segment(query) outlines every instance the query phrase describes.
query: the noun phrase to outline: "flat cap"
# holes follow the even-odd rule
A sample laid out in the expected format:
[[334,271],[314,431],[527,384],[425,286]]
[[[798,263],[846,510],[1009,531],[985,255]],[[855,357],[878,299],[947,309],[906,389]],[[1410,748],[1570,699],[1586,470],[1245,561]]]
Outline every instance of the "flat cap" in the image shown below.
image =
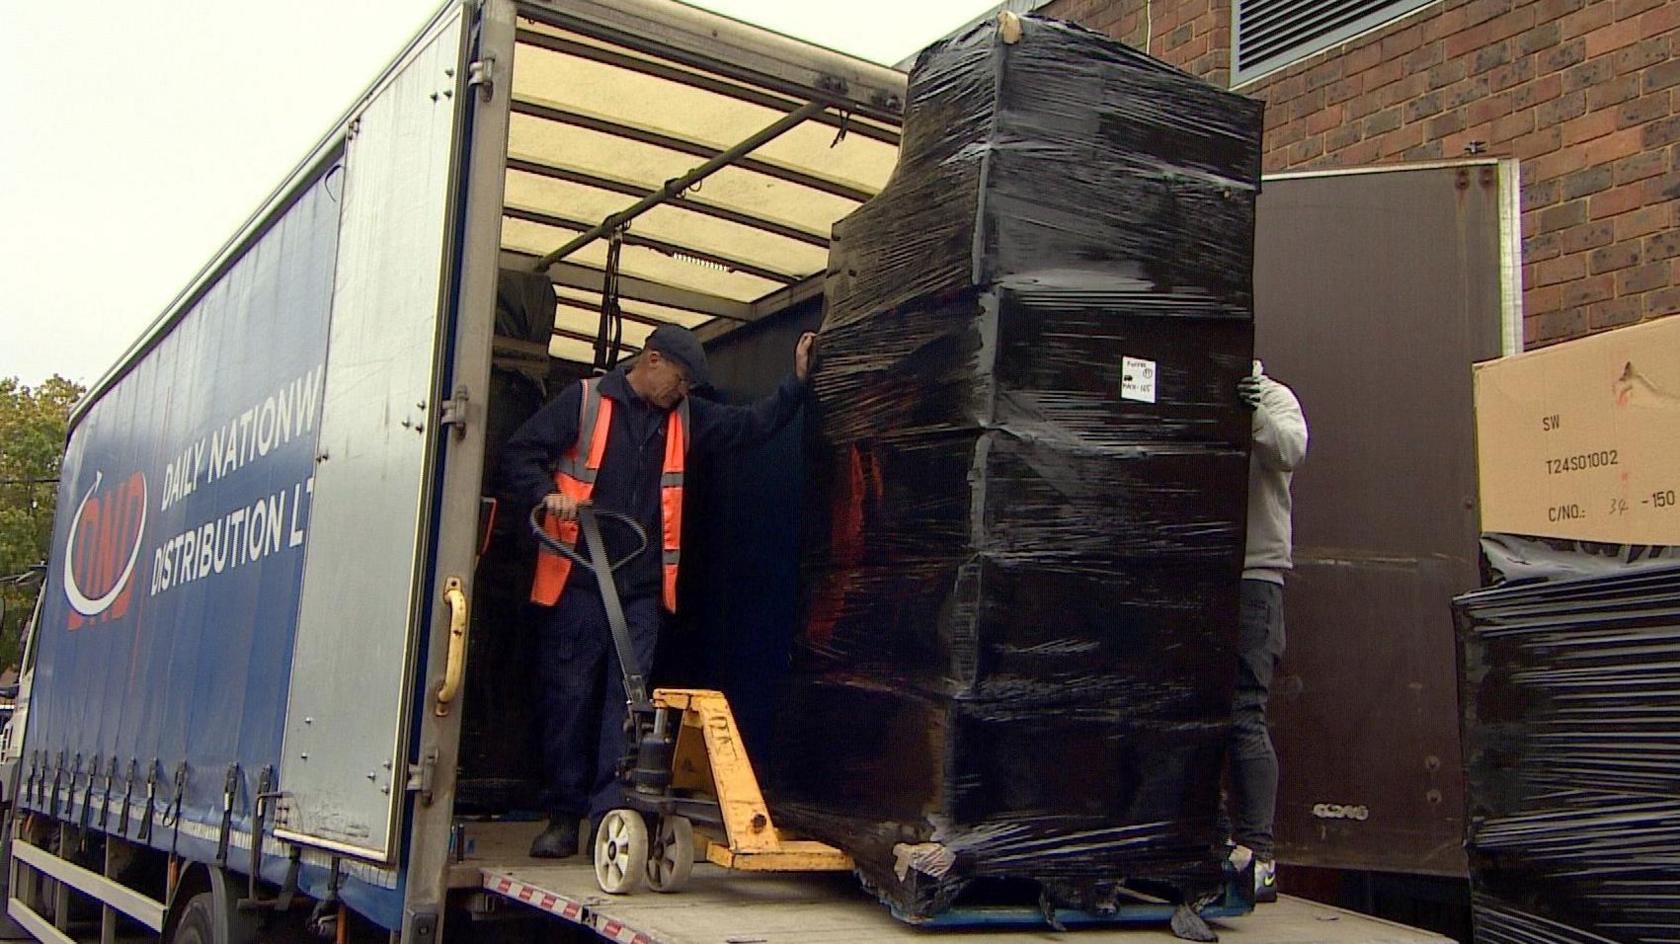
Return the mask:
[[658,352],[682,365],[687,371],[693,386],[698,387],[711,386],[711,380],[705,352],[698,338],[686,328],[672,324],[662,324],[649,335],[645,343],[644,349]]

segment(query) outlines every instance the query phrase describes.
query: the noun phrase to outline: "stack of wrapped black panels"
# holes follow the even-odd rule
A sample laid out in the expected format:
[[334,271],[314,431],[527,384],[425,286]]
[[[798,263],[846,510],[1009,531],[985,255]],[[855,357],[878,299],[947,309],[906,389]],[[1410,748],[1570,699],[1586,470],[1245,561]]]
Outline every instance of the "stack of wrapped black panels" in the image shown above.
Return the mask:
[[808,433],[802,617],[774,759],[773,795],[785,823],[842,846],[894,911],[913,921],[940,913],[977,879],[1032,883],[1048,906],[1101,909],[1124,880],[1188,903],[1220,886],[1222,854],[1214,823],[1235,668],[1237,597],[1244,545],[1250,416],[1235,395],[1252,353],[1251,262],[1262,108],[1099,35],[1064,23],[1023,16],[1019,33],[991,21],[923,53],[912,73],[900,165],[882,193],[836,226]]
[[1491,536],[1484,540],[1484,555],[1500,585],[1460,597],[1455,606],[1460,637],[1464,751],[1469,788],[1469,837],[1476,941],[1482,944],[1624,944],[1680,941],[1680,552],[1673,548],[1631,548]]

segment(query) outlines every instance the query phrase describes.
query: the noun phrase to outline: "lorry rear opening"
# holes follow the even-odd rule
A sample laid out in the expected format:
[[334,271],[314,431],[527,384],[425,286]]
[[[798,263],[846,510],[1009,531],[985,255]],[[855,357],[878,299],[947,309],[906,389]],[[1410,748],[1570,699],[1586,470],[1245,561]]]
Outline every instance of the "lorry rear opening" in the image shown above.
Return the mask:
[[[455,810],[472,821],[525,819],[527,826],[502,826],[498,843],[478,847],[488,859],[526,850],[506,832],[536,834],[541,809],[533,666],[536,611],[527,605],[536,546],[526,533],[528,509],[497,488],[502,445],[522,423],[569,383],[634,357],[658,324],[681,324],[709,344],[741,327],[820,303],[831,225],[880,191],[895,166],[904,75],[714,17],[691,21],[685,9],[664,7],[663,36],[528,6],[516,22],[497,264],[499,276],[486,423],[481,554],[475,579]],[[703,32],[714,53],[701,58],[683,44]],[[775,372],[792,369],[792,347],[775,352]]]

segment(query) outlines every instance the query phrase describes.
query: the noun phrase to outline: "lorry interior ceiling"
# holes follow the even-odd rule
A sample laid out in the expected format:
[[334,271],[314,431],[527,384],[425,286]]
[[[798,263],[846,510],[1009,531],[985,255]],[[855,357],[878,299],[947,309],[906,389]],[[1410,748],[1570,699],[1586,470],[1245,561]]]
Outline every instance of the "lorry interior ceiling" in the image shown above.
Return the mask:
[[[896,163],[903,74],[715,18],[723,43],[754,49],[722,70],[652,36],[546,6],[527,8],[517,27],[501,238],[503,268],[546,272],[555,284],[558,306],[546,352],[563,361],[604,366],[596,351],[605,311],[623,319],[607,331],[620,356],[633,355],[656,325],[675,322],[709,339],[821,293],[831,226],[881,189]],[[784,51],[814,63],[826,77],[803,85],[788,69],[755,61]],[[698,27],[677,10],[666,22],[666,40]],[[530,348],[500,341],[496,349],[503,357]]]

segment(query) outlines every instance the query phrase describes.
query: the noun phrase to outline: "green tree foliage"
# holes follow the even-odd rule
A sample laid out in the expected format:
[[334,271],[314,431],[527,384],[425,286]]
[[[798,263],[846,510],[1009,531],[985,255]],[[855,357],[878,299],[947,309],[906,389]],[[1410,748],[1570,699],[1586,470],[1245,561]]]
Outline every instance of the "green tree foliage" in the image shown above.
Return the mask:
[[40,582],[5,579],[25,573],[46,559],[50,548],[58,479],[70,410],[86,389],[74,382],[55,376],[32,388],[14,378],[0,378],[0,600],[5,606],[0,625],[0,667],[17,664],[19,653],[19,626],[30,614]]

